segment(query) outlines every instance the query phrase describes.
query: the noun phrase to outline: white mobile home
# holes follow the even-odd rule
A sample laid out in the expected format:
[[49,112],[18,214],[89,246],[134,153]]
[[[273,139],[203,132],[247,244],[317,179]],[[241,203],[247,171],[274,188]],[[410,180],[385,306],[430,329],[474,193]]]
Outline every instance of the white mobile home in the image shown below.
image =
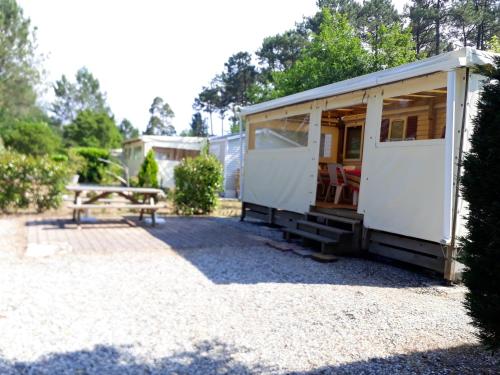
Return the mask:
[[[462,219],[465,209],[457,184],[458,164],[467,148],[482,78],[472,71],[475,64],[489,64],[493,55],[471,48],[463,49],[412,63],[340,82],[248,107],[242,110],[242,117],[246,122],[247,149],[243,177],[243,216],[250,215],[288,226],[288,233],[326,244],[335,244],[345,233],[330,233],[327,227],[338,224],[359,233],[359,247],[374,254],[416,264],[442,272],[448,280],[455,277],[457,237],[463,232]],[[263,148],[255,141],[257,132],[269,129],[295,142],[296,146]],[[290,220],[290,212],[305,215],[303,220]]]
[[[232,198],[239,197],[240,187],[240,171],[243,166],[240,151],[243,144],[243,154],[246,149],[245,133],[240,139],[240,134],[230,134],[222,136],[212,137],[209,140],[209,147],[210,153],[217,157],[223,167],[224,182],[223,185],[224,188],[223,193],[224,197]],[[299,145],[294,141],[270,129],[258,129],[255,135],[255,141],[260,149],[268,149],[292,147]]]
[[175,186],[174,179],[174,167],[180,163],[180,161],[187,157],[194,157],[198,155],[206,141],[206,138],[196,137],[164,136],[151,136],[146,135],[123,142],[123,159],[125,164],[129,169],[130,176],[137,176],[141,165],[145,157],[150,150],[154,150],[155,158],[159,166],[158,180],[162,188],[172,188]]

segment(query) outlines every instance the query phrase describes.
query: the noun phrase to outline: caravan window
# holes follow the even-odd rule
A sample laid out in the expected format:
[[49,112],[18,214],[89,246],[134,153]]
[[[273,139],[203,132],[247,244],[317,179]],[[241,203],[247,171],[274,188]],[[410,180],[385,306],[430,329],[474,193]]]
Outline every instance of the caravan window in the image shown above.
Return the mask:
[[380,142],[410,141],[442,138],[446,121],[445,117],[446,113],[446,104],[447,90],[445,87],[412,93],[395,97],[384,98],[382,117],[380,128]]
[[308,144],[309,120],[309,114],[301,115],[260,122],[255,124],[250,124],[249,149],[272,149],[289,148],[306,147]]

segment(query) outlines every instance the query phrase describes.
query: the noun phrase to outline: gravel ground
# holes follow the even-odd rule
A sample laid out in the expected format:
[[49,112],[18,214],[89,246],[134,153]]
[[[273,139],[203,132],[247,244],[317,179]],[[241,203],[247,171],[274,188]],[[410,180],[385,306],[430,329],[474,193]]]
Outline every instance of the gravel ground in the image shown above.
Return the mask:
[[[280,239],[279,231],[230,219],[191,219],[192,235],[197,237],[196,220],[204,222],[204,245],[170,247],[138,250],[134,247],[109,252],[84,251],[85,244],[66,252],[44,257],[26,257],[11,248],[23,244],[24,225],[21,219],[2,219],[0,223],[1,245],[11,244],[0,249],[0,374],[344,374],[496,374],[500,366],[500,358],[489,354],[479,347],[462,305],[464,287],[445,287],[437,280],[388,265],[364,260],[343,258],[336,263],[322,264],[265,246],[266,238]],[[220,246],[218,240],[228,235],[238,239],[236,244]],[[158,232],[137,228],[142,235],[134,237],[137,242]],[[73,232],[60,228],[68,236]]]

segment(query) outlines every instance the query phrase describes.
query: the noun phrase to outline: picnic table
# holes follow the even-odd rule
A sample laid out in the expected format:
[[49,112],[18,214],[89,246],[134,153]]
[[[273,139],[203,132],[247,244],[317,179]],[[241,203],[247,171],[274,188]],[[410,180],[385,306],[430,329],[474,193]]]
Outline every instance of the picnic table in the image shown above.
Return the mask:
[[[155,214],[157,210],[165,206],[158,203],[159,198],[166,196],[162,190],[154,188],[144,188],[117,186],[109,186],[85,184],[75,184],[66,186],[67,191],[74,192],[74,196],[73,203],[67,206],[73,210],[73,221],[77,222],[78,227],[80,227],[81,221],[81,212],[93,208],[105,208],[140,209],[140,215],[139,220],[142,220],[144,212],[151,213],[152,224],[154,227],[156,222]],[[116,202],[107,198],[114,194],[116,194],[126,199],[126,202]],[[86,196],[89,193],[93,193],[96,195]]]

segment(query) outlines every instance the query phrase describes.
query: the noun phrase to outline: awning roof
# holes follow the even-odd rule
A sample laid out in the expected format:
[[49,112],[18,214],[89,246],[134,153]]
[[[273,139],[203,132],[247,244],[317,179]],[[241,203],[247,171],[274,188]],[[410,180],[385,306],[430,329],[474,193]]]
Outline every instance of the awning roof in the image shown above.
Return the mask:
[[492,62],[492,59],[495,54],[478,50],[470,47],[466,47],[455,51],[446,53],[400,66],[372,73],[312,89],[295,94],[246,107],[241,110],[241,117],[257,113],[310,101],[370,88],[411,78],[443,71],[450,71],[459,67],[479,65],[484,65]]

